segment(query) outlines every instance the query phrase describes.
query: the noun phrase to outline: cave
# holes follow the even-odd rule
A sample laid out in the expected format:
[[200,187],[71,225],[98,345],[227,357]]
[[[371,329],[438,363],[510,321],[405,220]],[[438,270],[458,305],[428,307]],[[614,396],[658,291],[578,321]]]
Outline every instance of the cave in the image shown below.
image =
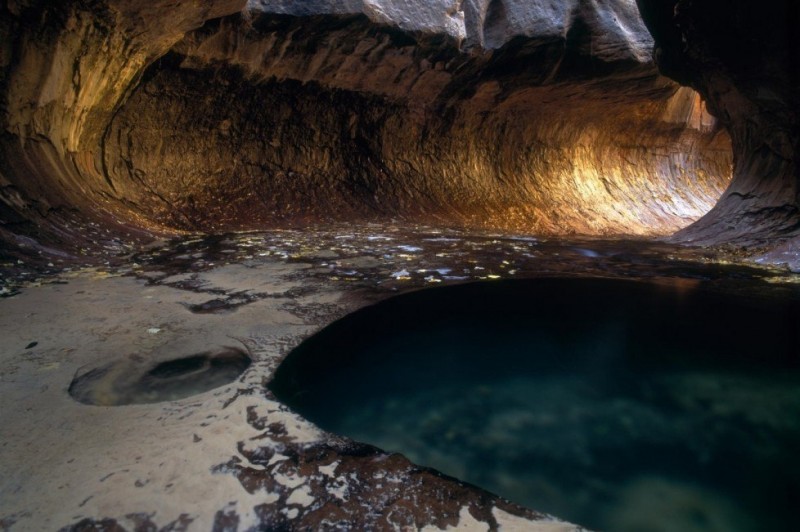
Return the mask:
[[[313,418],[273,386],[309,345],[343,322],[416,300],[410,315],[435,324],[438,293],[480,293],[445,311],[478,330],[477,311],[516,308],[510,322],[572,301],[575,314],[597,323],[620,312],[633,285],[644,299],[635,321],[663,348],[690,331],[684,346],[701,366],[710,353],[771,386],[745,388],[755,396],[785,390],[774,422],[791,417],[796,372],[800,259],[800,51],[792,39],[800,8],[787,0],[748,1],[635,0],[307,0],[67,0],[14,0],[0,6],[0,369],[1,450],[0,523],[3,529],[126,530],[185,529],[494,529],[571,530],[608,524],[582,521],[582,514],[513,497],[482,481]],[[368,321],[344,335],[353,347],[368,336],[412,338],[412,319],[388,320],[389,330]],[[310,358],[303,375],[324,390],[346,363],[330,352]],[[565,338],[592,333],[602,343],[605,332],[555,311],[536,317]],[[779,475],[758,478],[776,491],[774,503],[798,501],[797,480],[787,479]],[[646,511],[654,485],[633,488],[628,516]],[[670,524],[651,508],[649,528],[668,531]],[[698,530],[726,529],[717,521],[699,519]],[[641,364],[665,364],[656,347]],[[394,369],[378,364],[375,384]],[[757,516],[755,525],[791,526]],[[710,386],[725,386],[727,376],[709,377]],[[581,349],[564,341],[564,357]],[[651,327],[671,322],[673,334]],[[529,286],[561,287],[536,294]],[[756,437],[773,441],[755,424]]]

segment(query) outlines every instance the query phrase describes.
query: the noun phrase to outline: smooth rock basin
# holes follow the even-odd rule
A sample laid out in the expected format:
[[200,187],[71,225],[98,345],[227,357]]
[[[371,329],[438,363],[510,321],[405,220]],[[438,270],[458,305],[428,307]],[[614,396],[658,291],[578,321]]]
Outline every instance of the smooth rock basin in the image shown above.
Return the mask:
[[81,403],[100,406],[118,406],[132,404],[143,404],[177,400],[205,392],[235,381],[251,364],[251,358],[239,348],[222,347],[211,351],[165,360],[154,364],[143,357],[133,355],[97,368],[87,369],[74,377],[68,390],[73,399]]
[[800,307],[795,299],[707,289],[700,281],[637,282],[601,279],[540,279],[478,283],[426,290],[399,296],[353,313],[310,338],[285,358],[269,387],[280,400],[326,430],[403,454],[417,463],[429,466],[528,506],[597,530],[792,530],[800,494],[800,461],[795,450],[800,447]]

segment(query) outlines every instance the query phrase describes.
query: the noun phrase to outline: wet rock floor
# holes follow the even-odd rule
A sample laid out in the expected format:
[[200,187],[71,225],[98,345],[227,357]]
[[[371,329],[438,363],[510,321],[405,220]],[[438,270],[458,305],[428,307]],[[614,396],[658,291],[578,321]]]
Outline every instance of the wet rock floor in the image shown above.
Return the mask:
[[784,270],[753,267],[738,261],[733,253],[673,245],[650,239],[540,238],[522,235],[482,234],[422,227],[411,229],[376,224],[367,226],[189,237],[154,246],[151,251],[135,254],[129,267],[116,268],[112,273],[134,275],[156,285],[166,285],[219,296],[191,309],[194,313],[227,311],[270,294],[258,291],[258,286],[245,286],[240,290],[217,290],[199,278],[199,273],[236,263],[244,269],[253,269],[265,262],[277,259],[288,264],[300,264],[306,267],[295,278],[306,284],[319,283],[369,292],[364,296],[382,298],[386,292],[406,291],[439,284],[515,278],[580,276],[647,279],[656,278],[717,282],[733,287],[738,279],[753,288],[749,281],[764,281],[771,284],[793,284],[800,276]]
[[[15,277],[13,265],[5,265],[0,304],[0,393],[0,420],[5,432],[0,450],[0,528],[16,530],[107,527],[129,530],[186,529],[244,530],[263,525],[296,529],[411,528],[462,526],[484,529],[522,525],[547,530],[572,530],[572,526],[503,501],[483,491],[374,448],[323,432],[278,403],[265,388],[280,360],[304,338],[353,310],[396,294],[432,286],[487,280],[550,276],[648,279],[686,286],[702,285],[726,292],[766,292],[780,298],[800,298],[797,274],[741,265],[732,256],[647,240],[549,239],[442,229],[374,224],[206,236],[189,236],[148,245],[147,250],[78,268],[74,265]],[[73,378],[117,362],[151,369],[172,361],[229,349],[246,354],[253,363],[232,383],[177,399],[155,403],[100,406],[79,403],[68,394]]]

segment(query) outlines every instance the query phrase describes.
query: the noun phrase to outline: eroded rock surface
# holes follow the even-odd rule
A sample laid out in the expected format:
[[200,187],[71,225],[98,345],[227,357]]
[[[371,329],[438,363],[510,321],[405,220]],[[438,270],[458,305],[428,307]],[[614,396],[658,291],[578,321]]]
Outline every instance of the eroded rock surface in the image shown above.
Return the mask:
[[676,235],[678,240],[700,243],[732,242],[741,245],[756,245],[777,239],[786,239],[783,249],[793,249],[796,262],[800,224],[800,78],[796,75],[800,64],[800,51],[793,33],[800,22],[800,6],[789,0],[772,0],[756,3],[745,1],[638,0],[642,14],[656,40],[655,56],[663,73],[683,83],[690,84],[704,96],[712,114],[718,118],[731,134],[735,164],[732,183],[714,209],[699,221]]
[[272,2],[142,5],[135,2],[73,2],[55,7],[23,2],[4,9],[4,31],[12,45],[4,58],[3,90],[5,230],[15,234],[30,229],[28,223],[73,207],[86,214],[104,214],[103,224],[120,223],[149,228],[210,230],[261,227],[307,220],[391,217],[543,233],[666,234],[684,226],[709,209],[729,178],[730,156],[727,138],[703,112],[696,96],[659,76],[650,60],[651,39],[632,2],[524,2],[494,0],[461,2]]
[[[699,287],[746,296],[754,291],[796,301],[798,289],[791,274],[721,264],[725,257],[657,242],[606,240],[543,241],[527,237],[376,225],[339,227],[175,239],[132,257],[132,267],[66,273],[45,286],[27,288],[16,297],[0,299],[0,383],[3,444],[0,449],[0,527],[15,530],[130,530],[173,529],[194,530],[342,528],[383,530],[395,526],[433,530],[456,526],[483,531],[500,527],[556,532],[576,529],[409,462],[404,458],[324,432],[275,401],[265,387],[282,358],[304,338],[355,309],[398,293],[467,281],[577,275],[647,280],[691,291]],[[148,368],[203,352],[215,345],[239,347],[254,360],[241,377],[228,385],[177,400],[119,406],[96,406],[79,403],[67,393],[74,374],[111,363]],[[191,306],[224,297],[250,299],[231,313],[192,313]]]
[[[791,78],[796,57],[783,29],[772,31],[773,21],[795,20],[796,8],[775,2],[748,12],[744,4],[639,1],[659,46],[656,56],[664,73],[697,89],[708,100],[713,119],[696,93],[660,75],[649,56],[653,44],[632,0],[552,2],[511,0],[259,1],[19,0],[0,7],[0,267],[22,268],[14,245],[54,272],[89,259],[134,261],[135,240],[157,232],[206,231],[387,218],[542,234],[666,234],[689,224],[711,208],[728,183],[734,161],[736,178],[719,206],[678,237],[697,242],[780,243],[763,262],[796,261],[797,201],[797,78]],[[312,526],[329,515],[345,524],[495,525],[541,516],[372,449],[338,443],[263,396],[263,380],[284,353],[312,328],[358,305],[308,293],[334,282],[367,283],[381,275],[382,288],[513,275],[512,271],[608,275],[622,260],[614,247],[531,250],[515,241],[490,249],[505,261],[487,267],[467,262],[461,250],[438,249],[457,257],[442,266],[436,253],[414,268],[398,249],[367,253],[365,244],[312,251],[325,260],[305,275],[272,264],[259,273],[249,263],[220,274],[211,259],[184,250],[173,256],[186,270],[162,275],[148,271],[157,287],[143,295],[138,285],[114,281],[99,295],[77,280],[68,295],[97,311],[87,315],[50,308],[55,285],[20,304],[47,311],[36,322],[52,337],[74,338],[53,346],[21,336],[15,314],[2,324],[27,352],[7,351],[2,369],[19,397],[65,398],[67,386],[54,369],[98,362],[127,341],[152,349],[162,338],[145,332],[153,327],[182,338],[189,332],[213,331],[213,342],[223,346],[230,333],[214,321],[225,319],[256,355],[240,386],[167,407],[129,407],[142,416],[119,425],[120,415],[77,404],[59,407],[58,412],[93,422],[91,430],[70,433],[75,450],[98,449],[96,442],[122,438],[121,444],[64,460],[44,444],[54,412],[40,408],[39,433],[17,423],[8,453],[32,453],[34,468],[9,476],[15,511],[0,522],[4,528],[31,518],[44,526],[148,528],[276,523]],[[376,472],[378,462],[429,505],[415,513],[368,474],[341,484],[324,472]],[[30,501],[43,505],[39,485],[12,483],[31,478],[68,479],[73,489],[47,491],[51,507],[71,514],[32,517]],[[187,444],[196,469],[162,468],[156,459],[136,460],[136,449],[164,452]],[[79,315],[86,337],[76,337],[70,320]],[[676,250],[657,248],[646,257],[657,261]],[[345,505],[339,503],[344,485],[358,494]],[[538,258],[561,253],[553,271]],[[134,463],[116,467],[120,451],[132,454]],[[92,349],[87,356],[72,355],[85,341]],[[131,308],[140,313],[134,330],[127,320]],[[380,511],[375,516],[359,514],[365,504]],[[638,268],[651,268],[639,255],[630,261]],[[148,297],[175,305],[157,310]],[[163,295],[176,287],[192,296]],[[152,500],[164,502],[154,518]],[[234,492],[242,508],[228,505]],[[263,324],[265,306],[273,323]]]
[[[243,27],[241,21],[228,19],[190,35],[173,49],[172,68],[163,66],[136,90],[112,122],[105,143],[105,164],[114,183],[164,224],[189,228],[251,229],[281,220],[332,218],[345,219],[393,217],[550,234],[578,233],[669,234],[709,209],[726,182],[731,163],[727,137],[693,115],[703,116],[700,101],[690,90],[678,89],[632,55],[607,61],[602,56],[582,55],[561,41],[524,42],[499,52],[463,53],[454,42],[421,35],[400,36],[359,16],[335,19],[275,18],[264,14]],[[581,61],[605,74],[586,80]]]

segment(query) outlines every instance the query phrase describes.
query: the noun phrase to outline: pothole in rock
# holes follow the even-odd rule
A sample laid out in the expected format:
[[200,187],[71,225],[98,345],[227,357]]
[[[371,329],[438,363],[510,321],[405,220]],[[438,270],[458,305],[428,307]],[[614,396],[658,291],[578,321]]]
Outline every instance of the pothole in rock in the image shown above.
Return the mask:
[[794,527],[800,484],[800,307],[797,295],[763,295],[763,284],[747,297],[708,290],[698,281],[682,280],[660,283],[583,279],[542,279],[478,284],[432,289],[400,296],[352,314],[307,340],[285,358],[269,387],[282,402],[326,430],[401,453],[414,461],[490,490],[513,501],[595,529],[626,531],[652,530],[713,531],[786,530]]
[[146,364],[138,357],[124,359],[102,367],[92,369],[75,377],[69,388],[69,394],[76,400],[85,404],[104,406],[153,403],[180,399],[201,393],[235,381],[251,364],[251,358],[239,348],[227,347],[216,350],[164,361],[154,364]]

